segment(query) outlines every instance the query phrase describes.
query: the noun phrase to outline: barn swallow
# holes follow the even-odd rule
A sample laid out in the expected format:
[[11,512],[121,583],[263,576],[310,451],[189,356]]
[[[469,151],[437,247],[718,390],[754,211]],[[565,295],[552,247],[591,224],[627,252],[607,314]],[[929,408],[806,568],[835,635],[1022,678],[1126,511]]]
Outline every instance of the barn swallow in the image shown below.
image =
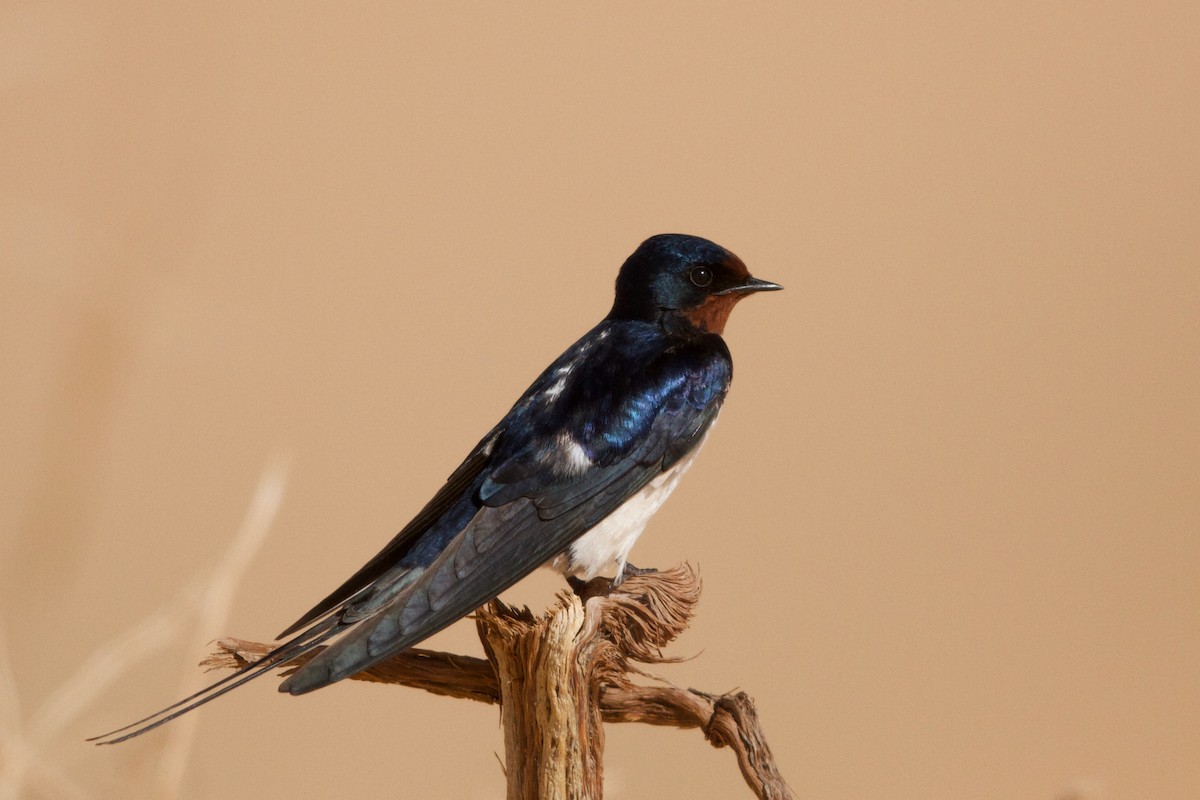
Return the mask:
[[695,236],[665,234],[646,239],[624,263],[617,277],[614,304],[606,317],[545,369],[501,421],[480,441],[429,502],[374,558],[276,638],[284,641],[259,661],[152,715],[92,740],[109,745],[140,735],[318,647],[326,648],[283,680],[279,691],[300,695],[349,677],[418,643],[475,610],[544,563],[563,572],[575,585],[609,575],[615,587],[627,573],[630,548],[691,464],[716,419],[730,385],[733,361],[721,335],[734,304],[751,293],[782,289],[777,284],[752,277],[739,257],[712,242]]

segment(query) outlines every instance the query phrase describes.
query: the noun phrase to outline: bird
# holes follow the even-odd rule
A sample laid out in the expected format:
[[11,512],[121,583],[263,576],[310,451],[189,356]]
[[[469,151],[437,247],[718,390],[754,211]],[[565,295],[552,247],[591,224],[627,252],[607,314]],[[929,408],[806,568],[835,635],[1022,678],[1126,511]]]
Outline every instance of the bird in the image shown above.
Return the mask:
[[717,419],[732,379],[732,358],[722,335],[733,307],[749,294],[782,289],[781,285],[753,277],[741,259],[711,240],[684,234],[658,234],[644,241],[623,263],[616,278],[614,302],[608,315],[545,368],[496,426],[483,437],[420,512],[353,575],[276,637],[281,643],[256,662],[151,715],[88,741],[114,745],[145,733],[313,650],[324,648],[280,683],[279,691],[299,696],[342,680],[413,646],[488,602],[543,564],[559,570],[576,589],[607,578],[610,589],[638,570],[627,561],[635,541],[690,466]]

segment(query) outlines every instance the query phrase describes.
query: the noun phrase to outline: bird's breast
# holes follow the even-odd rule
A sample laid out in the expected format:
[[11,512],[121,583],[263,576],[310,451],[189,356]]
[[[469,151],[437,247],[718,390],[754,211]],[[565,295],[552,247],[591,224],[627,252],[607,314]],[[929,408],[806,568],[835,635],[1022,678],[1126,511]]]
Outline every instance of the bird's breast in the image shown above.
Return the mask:
[[704,439],[683,459],[653,479],[644,487],[570,545],[568,549],[546,565],[568,575],[586,581],[601,575],[616,576],[623,570],[630,551],[650,519],[664,503],[692,463],[707,438],[707,433]]

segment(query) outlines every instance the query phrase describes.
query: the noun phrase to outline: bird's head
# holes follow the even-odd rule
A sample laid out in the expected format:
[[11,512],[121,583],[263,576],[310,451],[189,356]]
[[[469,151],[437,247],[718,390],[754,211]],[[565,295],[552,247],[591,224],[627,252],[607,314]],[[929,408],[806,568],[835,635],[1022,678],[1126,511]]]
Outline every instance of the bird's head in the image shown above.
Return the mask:
[[616,299],[608,318],[683,323],[696,330],[720,334],[735,303],[750,293],[783,289],[777,284],[754,278],[740,259],[728,250],[706,239],[682,234],[660,234],[647,239],[623,264],[616,282]]

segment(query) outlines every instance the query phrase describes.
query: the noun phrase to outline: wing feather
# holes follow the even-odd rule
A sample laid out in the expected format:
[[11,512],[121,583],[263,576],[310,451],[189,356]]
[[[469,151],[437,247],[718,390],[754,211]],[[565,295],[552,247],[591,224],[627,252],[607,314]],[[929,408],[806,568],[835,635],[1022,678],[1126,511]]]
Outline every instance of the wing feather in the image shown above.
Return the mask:
[[[731,364],[725,344],[716,335],[688,345],[666,344],[655,326],[605,321],[551,364],[500,423],[478,445],[431,500],[377,555],[280,635],[285,641],[264,659],[151,716],[102,737],[107,742],[121,741],[156,727],[323,644],[326,648],[282,683],[281,689],[298,695],[352,675],[415,644],[476,609],[561,551],[699,444],[719,409],[731,379]],[[580,468],[562,469],[563,445],[587,456]]]
[[[423,640],[482,605],[557,554],[656,477],[676,459],[697,445],[720,408],[727,379],[699,403],[682,387],[649,418],[641,434],[629,439],[624,457],[604,467],[594,467],[565,481],[561,475],[544,475],[539,485],[510,500],[495,476],[507,473],[526,486],[530,473],[503,463],[487,475],[494,490],[491,498],[412,583],[388,600],[387,604],[290,676],[279,689],[294,694],[306,693],[356,673]],[[507,499],[500,505],[491,504],[499,496]]]
[[357,594],[366,589],[395,569],[398,563],[422,535],[457,503],[490,462],[492,449],[501,432],[498,427],[482,440],[436,494],[408,524],[378,553],[341,585],[275,638],[283,639],[341,607]]

